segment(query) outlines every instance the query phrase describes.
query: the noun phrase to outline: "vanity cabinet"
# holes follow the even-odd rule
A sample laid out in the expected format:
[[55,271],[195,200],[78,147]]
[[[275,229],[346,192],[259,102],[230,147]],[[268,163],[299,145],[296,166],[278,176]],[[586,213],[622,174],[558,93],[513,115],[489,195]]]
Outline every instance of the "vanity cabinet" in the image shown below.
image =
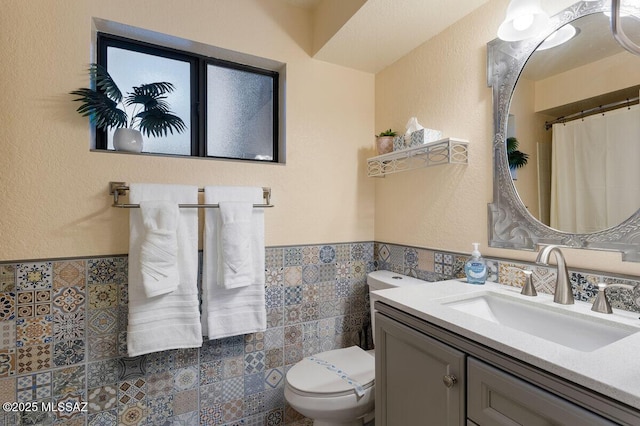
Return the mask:
[[383,316],[376,316],[376,327],[378,331],[376,337],[376,409],[375,418],[376,426],[392,425],[425,425],[456,426],[465,424],[465,354],[453,348]]
[[376,389],[376,426],[419,425],[465,425],[469,426],[518,425],[640,425],[640,415],[637,410],[555,376],[445,329],[441,328],[380,302],[376,302]]

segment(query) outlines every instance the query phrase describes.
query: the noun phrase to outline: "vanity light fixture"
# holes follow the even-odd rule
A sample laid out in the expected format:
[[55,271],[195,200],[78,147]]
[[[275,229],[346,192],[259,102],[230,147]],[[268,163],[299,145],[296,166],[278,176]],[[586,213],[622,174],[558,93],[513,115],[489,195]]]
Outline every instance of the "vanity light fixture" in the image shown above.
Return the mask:
[[508,6],[505,19],[499,27],[498,32],[498,37],[503,40],[508,41],[517,41],[526,39],[540,34],[548,27],[550,20],[549,15],[540,7],[540,0],[511,0]]
[[566,24],[558,30],[553,33],[548,37],[537,47],[536,51],[546,50],[560,45],[565,43],[570,40],[577,35],[578,31],[575,27],[569,24]]
[[[507,8],[506,18],[499,27],[497,36],[504,41],[520,41],[532,37],[540,35],[550,24],[550,18],[540,6],[540,0],[511,0]],[[635,55],[640,56],[640,46],[630,39],[624,31],[621,25],[622,17],[629,15],[622,11],[621,0],[611,0],[611,13],[609,14],[611,23],[611,29],[614,39],[626,50]],[[599,1],[603,0],[583,0],[585,3]]]

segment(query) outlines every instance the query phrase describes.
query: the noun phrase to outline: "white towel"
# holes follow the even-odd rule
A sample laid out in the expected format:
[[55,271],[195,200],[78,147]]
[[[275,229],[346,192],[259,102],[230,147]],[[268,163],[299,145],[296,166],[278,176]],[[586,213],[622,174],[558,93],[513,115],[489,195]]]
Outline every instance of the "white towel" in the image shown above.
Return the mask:
[[[140,260],[142,244],[146,234],[141,209],[131,209],[130,214],[129,281],[129,307],[127,338],[127,356],[134,356],[171,349],[197,347],[202,346],[202,337],[200,320],[197,282],[198,266],[198,220],[197,209],[183,209],[179,210],[176,232],[178,250],[177,260],[178,278],[177,287],[173,292],[153,297],[146,297]],[[150,184],[130,184],[129,202],[143,204],[147,201],[170,201],[174,203],[196,204],[198,200],[198,188],[194,186]]]
[[171,201],[150,201],[142,200],[139,205],[145,230],[142,239],[140,254],[140,264],[142,276],[142,282],[146,296],[151,297],[172,292],[178,288],[179,279],[177,257],[178,252],[177,229],[179,214],[178,203]]
[[[253,202],[247,202],[219,201],[220,229],[218,253],[218,284],[228,289],[247,286],[255,283],[255,276],[252,259],[252,218]],[[264,270],[256,272],[264,274]]]
[[[205,214],[205,232],[204,236],[202,325],[203,334],[212,339],[266,330],[265,279],[264,213],[262,208],[252,208],[250,241],[252,280],[251,285],[228,289],[220,284],[220,240],[222,232],[222,219],[220,209],[206,209]],[[223,208],[231,205],[226,202],[235,202],[255,204],[263,203],[262,187],[206,187],[204,199],[206,204],[220,204]]]

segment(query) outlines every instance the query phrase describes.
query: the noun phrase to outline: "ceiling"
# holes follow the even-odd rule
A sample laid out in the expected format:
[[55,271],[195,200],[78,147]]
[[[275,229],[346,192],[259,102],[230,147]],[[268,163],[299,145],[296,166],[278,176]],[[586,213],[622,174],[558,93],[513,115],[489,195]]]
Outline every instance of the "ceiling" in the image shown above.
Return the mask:
[[[289,4],[310,9],[320,19],[329,19],[331,7],[344,9],[345,4],[351,3],[355,10],[343,19],[343,25],[335,25],[330,35],[315,43],[313,57],[325,61],[368,72],[375,73],[390,65],[411,51],[487,2],[489,0],[283,0]],[[315,24],[320,27],[324,22],[316,20]]]
[[[313,58],[376,74],[490,0],[281,0],[291,5],[308,9],[313,14],[314,30],[314,45],[311,53]],[[580,31],[579,35],[565,45],[537,53],[528,63],[524,73],[528,78],[537,80],[622,51],[610,35],[607,18],[600,13],[587,19],[583,18],[577,26]],[[572,5],[577,0],[541,0],[541,6],[549,15],[553,15]],[[640,26],[635,25],[636,30],[629,34],[634,41],[640,40]],[[596,28],[610,36],[603,36]]]

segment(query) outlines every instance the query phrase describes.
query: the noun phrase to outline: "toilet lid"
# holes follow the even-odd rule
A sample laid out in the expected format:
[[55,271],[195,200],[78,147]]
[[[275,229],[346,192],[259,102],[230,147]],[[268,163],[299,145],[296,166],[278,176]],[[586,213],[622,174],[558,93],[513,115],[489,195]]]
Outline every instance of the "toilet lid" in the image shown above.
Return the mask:
[[375,358],[357,346],[334,350],[320,353],[311,357],[306,357],[291,368],[286,375],[287,383],[292,387],[302,392],[320,394],[332,394],[353,391],[359,392],[372,385],[375,375]]

